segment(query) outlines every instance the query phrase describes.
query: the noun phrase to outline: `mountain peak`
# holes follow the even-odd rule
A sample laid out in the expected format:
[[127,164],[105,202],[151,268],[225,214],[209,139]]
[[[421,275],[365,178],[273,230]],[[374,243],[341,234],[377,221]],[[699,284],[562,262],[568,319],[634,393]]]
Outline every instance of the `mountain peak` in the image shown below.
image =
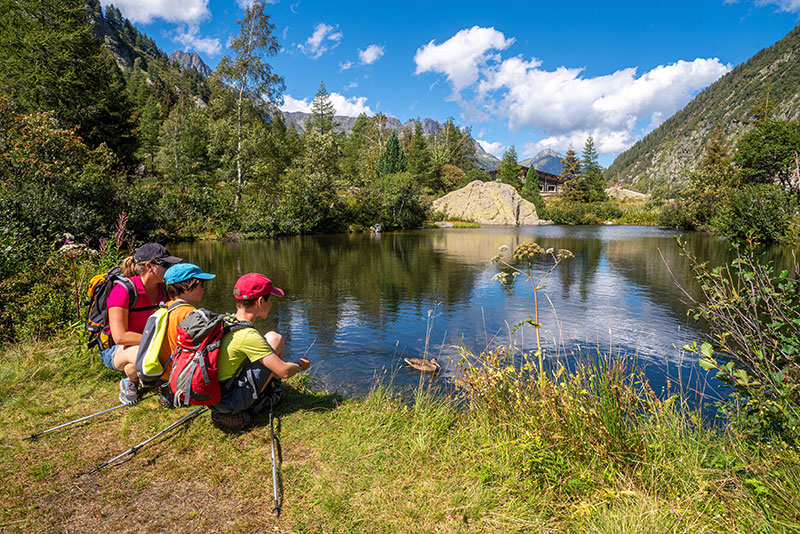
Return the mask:
[[182,72],[188,69],[194,69],[205,78],[208,78],[214,73],[196,52],[188,53],[180,50],[172,53],[168,58],[170,62],[177,65]]

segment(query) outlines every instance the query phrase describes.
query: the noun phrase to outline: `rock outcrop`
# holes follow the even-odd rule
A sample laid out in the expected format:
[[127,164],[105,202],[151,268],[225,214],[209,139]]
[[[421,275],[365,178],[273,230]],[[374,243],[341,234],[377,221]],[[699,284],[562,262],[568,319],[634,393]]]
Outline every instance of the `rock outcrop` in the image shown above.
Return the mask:
[[475,180],[459,190],[453,191],[432,203],[432,211],[437,212],[444,212],[448,217],[490,225],[536,225],[540,224],[535,207],[532,203],[522,198],[512,186],[505,184]]
[[609,197],[616,200],[645,201],[650,200],[651,195],[642,193],[619,187],[610,187],[605,190]]
[[189,69],[194,69],[205,78],[209,78],[212,76],[213,72],[196,52],[189,53],[181,51],[176,51],[169,55],[168,59],[172,64],[177,64],[181,71]]

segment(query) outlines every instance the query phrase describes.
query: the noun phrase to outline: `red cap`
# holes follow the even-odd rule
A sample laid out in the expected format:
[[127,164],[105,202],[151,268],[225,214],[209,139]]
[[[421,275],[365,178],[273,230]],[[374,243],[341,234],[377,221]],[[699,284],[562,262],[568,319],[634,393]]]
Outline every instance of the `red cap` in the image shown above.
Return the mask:
[[257,273],[248,273],[239,278],[236,283],[233,291],[235,299],[244,300],[255,299],[271,293],[280,296],[284,296],[284,291],[278,288],[274,287],[272,282],[264,275]]

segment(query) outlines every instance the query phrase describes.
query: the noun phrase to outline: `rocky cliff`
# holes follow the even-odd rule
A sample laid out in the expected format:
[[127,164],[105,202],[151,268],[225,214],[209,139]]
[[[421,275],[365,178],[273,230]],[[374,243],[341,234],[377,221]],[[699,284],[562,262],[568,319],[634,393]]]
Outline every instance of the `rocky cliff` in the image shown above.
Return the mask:
[[183,71],[187,69],[194,69],[205,78],[209,78],[214,73],[205,63],[199,55],[195,52],[188,53],[183,51],[176,51],[169,55],[169,59],[170,63],[175,64]]
[[532,203],[522,198],[512,186],[493,182],[483,182],[476,180],[462,188],[451,192],[433,202],[432,207],[433,212],[444,212],[447,217],[474,222],[487,225],[536,225],[540,224],[535,207]]

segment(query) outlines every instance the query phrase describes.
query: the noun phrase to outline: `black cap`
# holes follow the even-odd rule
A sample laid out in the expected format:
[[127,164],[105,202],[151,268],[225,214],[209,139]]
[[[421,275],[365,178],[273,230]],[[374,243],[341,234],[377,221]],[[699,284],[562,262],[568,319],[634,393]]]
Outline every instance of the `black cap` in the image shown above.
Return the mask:
[[155,260],[160,260],[166,263],[171,264],[180,263],[182,259],[171,255],[165,247],[157,243],[147,243],[136,249],[134,256],[135,262],[145,262]]

